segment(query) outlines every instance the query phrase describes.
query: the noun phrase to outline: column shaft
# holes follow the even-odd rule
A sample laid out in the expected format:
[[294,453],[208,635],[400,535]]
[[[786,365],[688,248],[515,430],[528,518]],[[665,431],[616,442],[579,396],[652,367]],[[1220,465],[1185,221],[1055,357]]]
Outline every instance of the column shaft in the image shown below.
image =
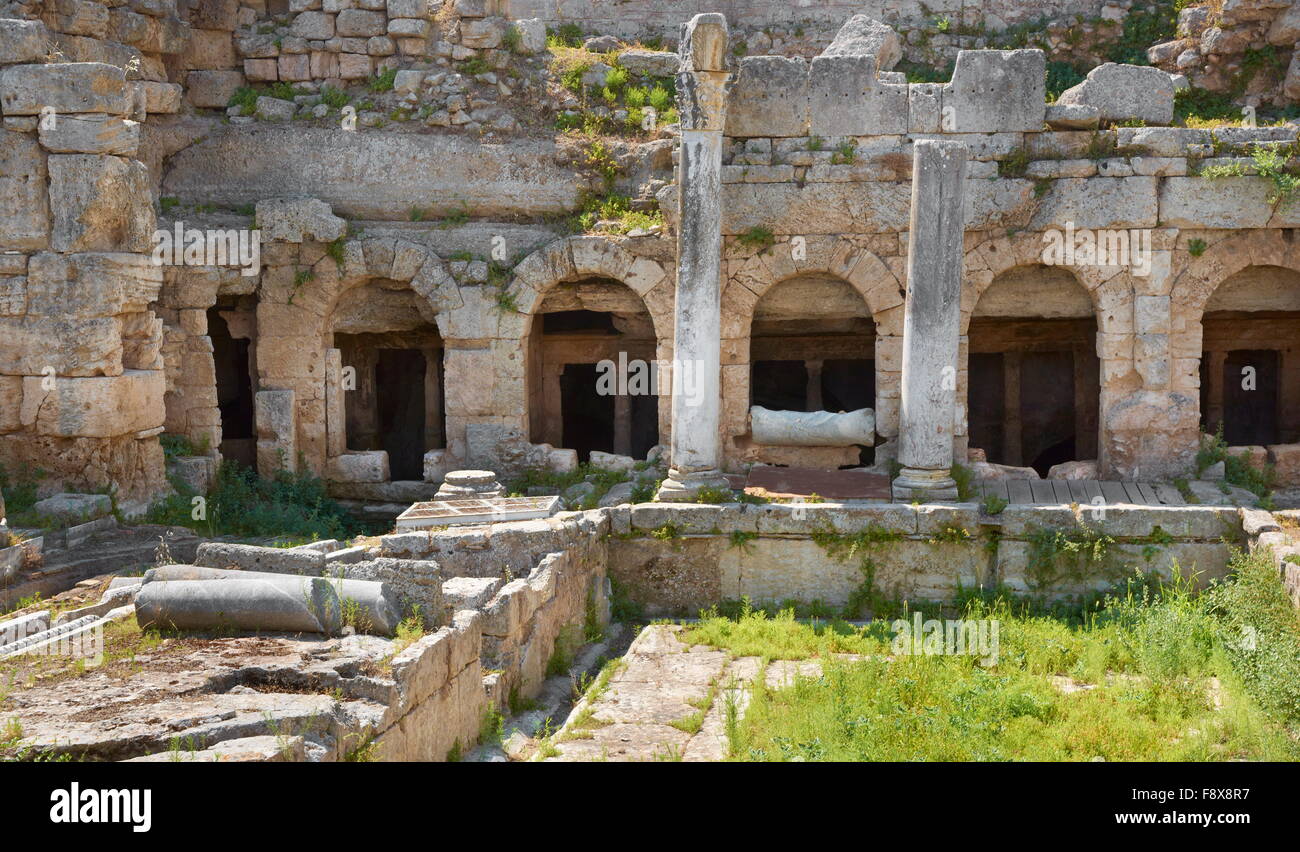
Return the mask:
[[965,146],[956,142],[927,140],[915,142],[910,220],[907,293],[904,320],[899,460],[904,468],[895,484],[895,497],[923,496],[935,499],[956,498],[956,488],[951,476],[961,312],[961,282],[964,224],[964,185],[968,152]]

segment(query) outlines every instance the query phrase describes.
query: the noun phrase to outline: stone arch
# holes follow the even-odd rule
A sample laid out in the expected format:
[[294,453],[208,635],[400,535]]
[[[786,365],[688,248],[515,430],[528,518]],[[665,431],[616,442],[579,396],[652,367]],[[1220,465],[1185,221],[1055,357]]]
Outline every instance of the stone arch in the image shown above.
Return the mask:
[[[442,336],[448,329],[447,313],[462,305],[461,296],[442,259],[425,245],[399,237],[369,237],[340,242],[341,252],[335,253],[318,243],[302,242],[287,263],[267,264],[262,274],[257,311],[258,340],[258,373],[262,389],[293,390],[297,449],[311,468],[334,479],[345,475],[331,460],[347,453],[342,396],[339,387],[339,356],[331,346],[334,313],[347,294],[377,279],[409,286],[422,319],[436,326]],[[302,263],[310,252],[311,263]]]
[[[1259,229],[1215,238],[1217,232],[1184,233],[1180,238],[1176,259],[1179,267],[1171,287],[1171,298],[1175,307],[1174,330],[1199,320],[1206,303],[1221,283],[1249,266],[1276,266],[1300,272],[1300,241],[1292,235],[1296,232],[1277,229]],[[1196,257],[1192,256],[1189,249],[1192,238],[1211,243]]]
[[958,435],[965,435],[968,445],[982,449],[990,462],[1036,468],[1043,476],[1054,463],[1098,458],[1101,386],[1097,347],[1099,294],[1107,285],[1086,286],[1076,268],[1044,264],[1039,253],[1030,254],[1022,245],[997,254],[997,261],[967,287],[974,301],[963,313],[964,334],[957,377],[958,397],[962,402]]
[[519,314],[529,320],[533,317],[545,293],[556,285],[585,278],[609,278],[625,284],[642,298],[654,322],[656,335],[662,341],[672,340],[674,268],[653,259],[633,254],[611,239],[599,236],[573,236],[550,243],[534,251],[516,264],[507,291],[513,298]]
[[[1181,397],[1189,409],[1187,420],[1201,423],[1201,365],[1204,348],[1203,316],[1208,302],[1221,284],[1251,266],[1274,266],[1300,273],[1300,240],[1295,239],[1294,232],[1277,229],[1260,229],[1245,232],[1185,231],[1180,235],[1174,257],[1174,273],[1170,291],[1171,319],[1169,333],[1170,390]],[[1204,246],[1196,257],[1192,255],[1193,240]],[[1196,451],[1193,440],[1189,452]]]
[[761,250],[744,249],[733,240],[729,247],[721,300],[722,393],[721,423],[724,453],[733,465],[741,462],[735,439],[747,433],[751,390],[750,340],[754,314],[760,299],[779,283],[806,277],[826,277],[844,281],[864,300],[875,324],[876,337],[875,354],[877,431],[884,437],[896,436],[899,395],[901,391],[901,342],[904,295],[900,279],[903,257],[882,257],[864,245],[865,239],[839,236],[807,236],[801,245],[787,239]]
[[[1041,233],[1022,232],[1009,236],[1000,236],[980,241],[965,252],[963,263],[962,302],[962,335],[967,333],[971,317],[980,298],[999,277],[1015,268],[1040,265],[1047,266],[1043,262],[1043,241]],[[1105,332],[1108,327],[1122,323],[1122,318],[1112,309],[1115,298],[1133,294],[1133,288],[1129,273],[1124,269],[1092,266],[1063,267],[1090,296],[1100,331]]]
[[447,265],[435,252],[420,243],[393,237],[373,237],[344,243],[341,260],[327,255],[313,265],[313,283],[319,282],[331,314],[348,292],[376,280],[384,280],[406,283],[419,298],[417,308],[425,319],[436,324],[441,334],[447,334],[447,312],[463,306],[463,302],[456,283],[448,271]]
[[[1292,443],[1300,439],[1300,356],[1293,343],[1300,338],[1300,258],[1296,240],[1285,231],[1269,230],[1242,233],[1219,239],[1194,258],[1182,250],[1177,255],[1185,262],[1172,287],[1173,325],[1171,329],[1172,385],[1193,404],[1199,430],[1211,432],[1223,425],[1228,444],[1253,446]],[[1252,392],[1237,392],[1245,386],[1233,380],[1246,366],[1252,368]],[[1214,239],[1213,233],[1197,237],[1203,241]]]
[[[516,349],[528,353],[525,363],[535,364],[536,347],[540,345],[535,320],[547,295],[560,285],[595,279],[616,282],[634,293],[643,305],[651,320],[654,337],[654,358],[671,361],[674,317],[675,270],[673,266],[629,251],[614,239],[601,236],[573,236],[552,242],[534,251],[516,264],[506,291],[517,311],[503,316],[500,322],[501,338],[517,340]],[[529,366],[523,378],[524,410],[524,433],[532,436],[538,429],[532,418],[533,402],[543,397],[542,377]],[[659,441],[667,441],[672,398],[661,389],[657,407]]]

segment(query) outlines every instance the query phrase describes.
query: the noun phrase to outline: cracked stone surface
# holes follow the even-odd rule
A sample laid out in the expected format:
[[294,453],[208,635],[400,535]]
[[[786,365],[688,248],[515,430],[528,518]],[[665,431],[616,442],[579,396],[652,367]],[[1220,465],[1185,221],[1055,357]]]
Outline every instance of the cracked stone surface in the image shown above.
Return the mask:
[[606,688],[592,699],[591,694],[577,705],[554,743],[559,754],[547,759],[555,761],[649,761],[656,760],[717,761],[726,757],[726,721],[729,703],[740,715],[748,701],[748,685],[760,674],[761,660],[751,657],[731,660],[726,652],[701,645],[689,646],[678,639],[683,629],[680,625],[653,625],[645,629],[630,646],[619,670],[611,677]]

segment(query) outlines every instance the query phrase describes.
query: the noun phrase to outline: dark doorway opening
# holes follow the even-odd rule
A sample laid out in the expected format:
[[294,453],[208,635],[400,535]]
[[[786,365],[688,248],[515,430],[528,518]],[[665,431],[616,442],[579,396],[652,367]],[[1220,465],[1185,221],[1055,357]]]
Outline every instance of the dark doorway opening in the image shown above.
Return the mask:
[[989,353],[972,353],[969,358],[968,405],[969,440],[971,446],[984,449],[990,459],[1003,457],[1002,449],[1005,443],[1004,406],[1005,395],[1004,378],[1005,371],[1003,352]]
[[604,311],[593,311],[583,310],[559,311],[542,315],[542,334],[559,334],[581,332],[617,335],[619,331],[614,323],[614,315]]
[[661,368],[657,359],[655,327],[643,300],[635,291],[615,279],[589,278],[560,284],[550,290],[538,306],[534,329],[528,340],[529,426],[531,441],[574,450],[585,463],[594,450],[642,458],[658,443],[660,398],[656,390]]
[[355,386],[343,390],[347,450],[355,451],[385,451],[388,456],[390,479],[394,481],[421,481],[424,477],[424,455],[428,450],[444,446],[442,350],[440,337],[429,328],[404,332],[334,334],[334,342],[340,351],[343,368],[354,371]]
[[[614,452],[615,395],[602,395],[597,392],[597,364],[565,364],[560,377],[563,446],[577,451],[580,462],[589,461],[591,451]],[[639,397],[628,397],[635,401]]]
[[1051,466],[1076,459],[1076,424],[1073,353],[1068,351],[1022,353],[1020,384],[1021,457],[1026,465],[1032,467],[1042,476],[1046,476]]
[[250,340],[233,338],[226,322],[216,307],[207,311],[209,337],[212,343],[218,406],[220,414],[222,442],[219,449],[223,457],[251,466],[254,462],[254,397],[250,372]]
[[427,366],[423,351],[407,349],[380,349],[377,353],[375,372],[377,421],[381,447],[388,453],[391,479],[396,480],[421,480],[423,476],[423,457],[425,450],[425,373]]
[[828,359],[823,362],[821,376],[822,409],[830,412],[849,411],[875,407],[875,372],[873,359]]
[[1278,350],[1260,349],[1256,350],[1235,350],[1227,352],[1223,366],[1223,429],[1225,442],[1231,446],[1279,444],[1279,417],[1280,359]]
[[751,389],[752,404],[772,410],[807,411],[808,370],[803,360],[767,360],[754,363],[752,372]]

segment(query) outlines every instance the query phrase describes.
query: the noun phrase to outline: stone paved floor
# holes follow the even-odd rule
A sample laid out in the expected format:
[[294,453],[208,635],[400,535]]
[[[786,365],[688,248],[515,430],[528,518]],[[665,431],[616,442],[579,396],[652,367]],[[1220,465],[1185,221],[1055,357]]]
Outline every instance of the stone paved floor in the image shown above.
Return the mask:
[[[729,660],[726,652],[700,645],[688,646],[678,638],[684,628],[679,625],[653,625],[644,629],[631,646],[605,689],[580,701],[553,742],[559,753],[546,759],[553,761],[651,761],[655,760],[714,761],[725,759],[727,717],[730,712],[740,719],[748,702],[748,686],[760,675],[761,660],[755,656]],[[788,686],[798,676],[817,677],[822,669],[817,661],[773,661],[763,673],[769,688]]]

